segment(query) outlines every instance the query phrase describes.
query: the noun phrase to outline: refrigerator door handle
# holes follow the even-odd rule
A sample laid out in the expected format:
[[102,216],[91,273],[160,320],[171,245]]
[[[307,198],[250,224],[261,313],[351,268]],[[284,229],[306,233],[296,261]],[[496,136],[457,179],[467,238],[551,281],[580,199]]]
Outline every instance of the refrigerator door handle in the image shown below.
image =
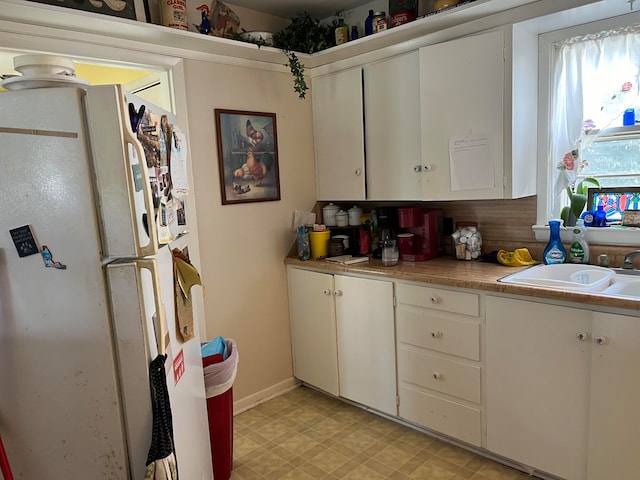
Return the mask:
[[158,352],[158,354],[163,355],[166,353],[166,325],[163,305],[161,304],[160,278],[158,272],[158,267],[156,259],[139,259],[134,261],[139,269],[143,268],[148,270],[151,275],[151,282],[153,287],[156,318],[156,326],[155,335]]
[[[144,246],[139,246],[139,256],[155,255],[157,253],[158,237],[158,233],[156,225],[150,180],[146,164],[144,150],[136,135],[131,128],[128,113],[124,108],[120,108],[119,112],[121,116],[121,125],[123,125],[123,138],[126,143],[130,144],[137,154],[140,165],[140,173],[142,177],[142,184],[145,208],[147,217],[146,221],[149,238],[149,242]],[[129,176],[128,187],[131,204],[134,205],[135,185],[132,179]],[[126,105],[125,96],[119,87],[119,93],[122,100],[122,105]],[[134,229],[136,237],[136,244],[140,245],[138,229]],[[129,165],[133,165],[135,159],[127,158]],[[128,157],[131,155],[129,149],[125,149]]]

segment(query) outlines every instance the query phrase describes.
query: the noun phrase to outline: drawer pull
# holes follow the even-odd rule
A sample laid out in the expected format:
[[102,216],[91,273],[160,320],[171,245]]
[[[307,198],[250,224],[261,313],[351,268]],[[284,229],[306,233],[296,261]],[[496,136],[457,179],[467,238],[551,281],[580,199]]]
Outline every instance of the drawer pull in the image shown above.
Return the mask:
[[441,379],[441,374],[438,372],[433,372],[433,378],[437,380]]
[[431,296],[430,299],[431,303],[434,304],[440,303],[440,298],[434,295],[435,296]]
[[441,338],[442,336],[442,332],[438,331],[431,331],[431,334],[432,338]]
[[596,345],[603,345],[607,343],[607,338],[604,336],[598,336],[593,338],[593,340]]

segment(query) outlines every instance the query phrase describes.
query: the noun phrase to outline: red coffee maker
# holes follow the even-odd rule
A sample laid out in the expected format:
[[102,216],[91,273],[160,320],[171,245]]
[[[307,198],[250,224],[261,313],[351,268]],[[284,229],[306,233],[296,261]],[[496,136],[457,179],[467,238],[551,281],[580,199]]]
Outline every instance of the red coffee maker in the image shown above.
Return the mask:
[[412,207],[410,208],[398,208],[398,225],[403,232],[413,234],[412,241],[403,242],[399,242],[400,255],[400,259],[406,261],[423,261],[431,259],[443,254],[444,250],[442,235],[442,228],[443,218],[442,211],[438,210],[424,210],[420,208]]

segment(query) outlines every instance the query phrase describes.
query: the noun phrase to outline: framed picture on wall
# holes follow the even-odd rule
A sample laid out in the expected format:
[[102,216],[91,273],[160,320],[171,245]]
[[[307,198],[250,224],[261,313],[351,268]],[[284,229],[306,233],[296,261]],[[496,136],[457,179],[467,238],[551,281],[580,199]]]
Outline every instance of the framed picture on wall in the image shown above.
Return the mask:
[[233,110],[215,109],[215,118],[219,172],[222,205],[231,204],[280,200],[279,167],[278,163],[276,115],[272,113]]
[[149,21],[145,6],[146,0],[29,0],[33,2],[63,7],[95,13],[104,14],[117,17],[145,22]]

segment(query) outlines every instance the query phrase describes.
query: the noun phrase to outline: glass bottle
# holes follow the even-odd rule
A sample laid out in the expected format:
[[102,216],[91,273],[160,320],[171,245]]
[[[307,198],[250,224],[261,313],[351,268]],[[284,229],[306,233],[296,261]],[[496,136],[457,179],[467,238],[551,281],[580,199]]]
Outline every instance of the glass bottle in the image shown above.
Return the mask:
[[556,220],[549,221],[550,233],[550,238],[548,243],[543,252],[543,258],[544,264],[557,264],[564,263],[566,259],[566,251],[562,243],[560,236],[560,221]]
[[368,15],[368,17],[366,18],[364,23],[365,27],[365,36],[371,35],[373,32],[373,24],[374,10],[370,9]]
[[344,20],[341,16],[335,29],[335,37],[336,45],[340,45],[349,42],[349,34],[348,27],[344,21]]

